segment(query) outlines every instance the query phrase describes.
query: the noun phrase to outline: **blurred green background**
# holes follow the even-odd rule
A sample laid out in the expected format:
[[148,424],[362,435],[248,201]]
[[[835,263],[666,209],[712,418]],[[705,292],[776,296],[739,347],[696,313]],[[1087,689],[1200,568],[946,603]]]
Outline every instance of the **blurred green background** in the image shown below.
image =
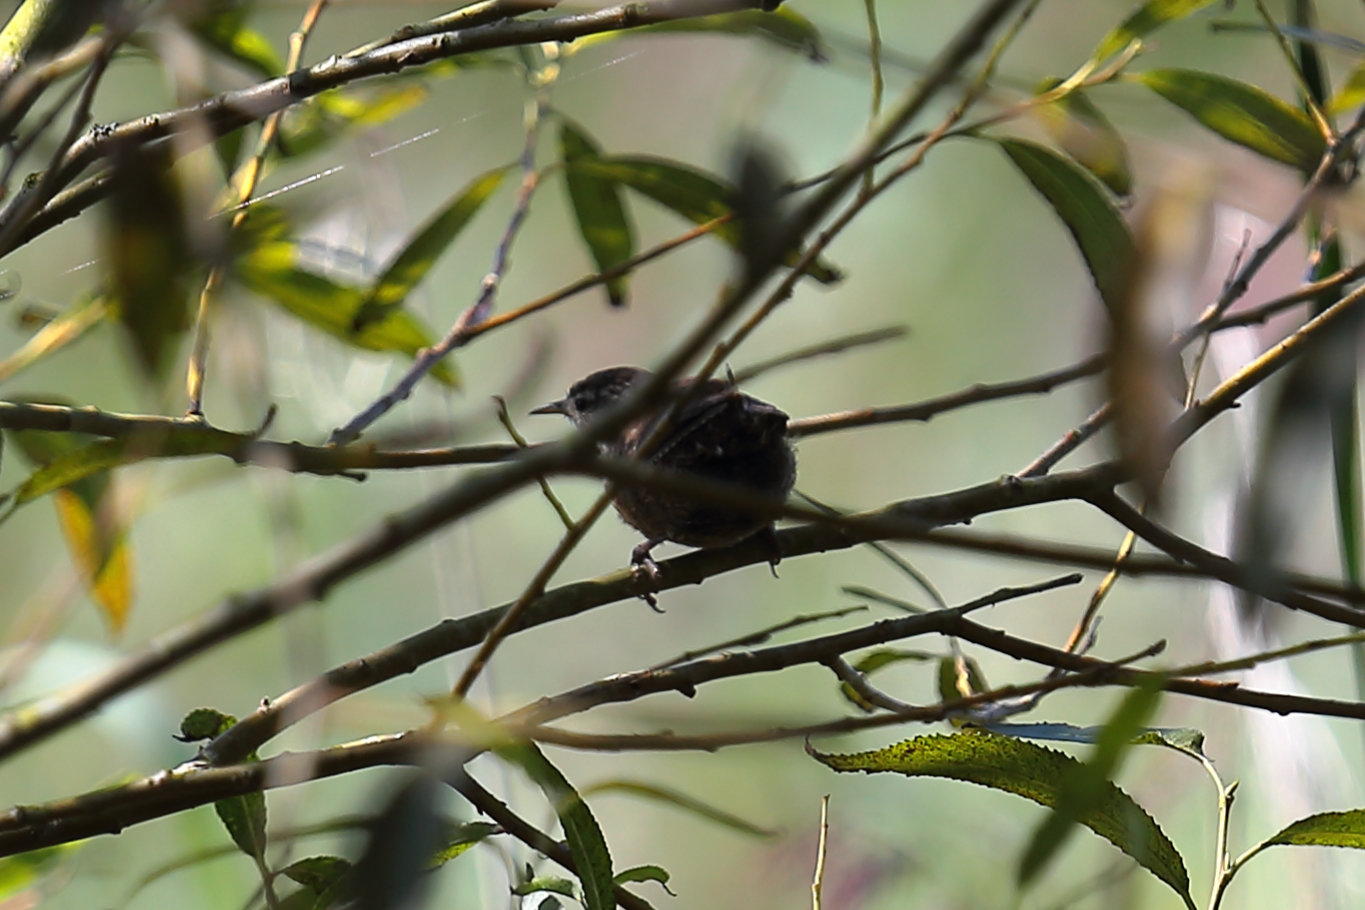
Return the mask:
[[[735,368],[844,333],[896,323],[911,329],[903,340],[770,373],[747,388],[795,417],[909,401],[1068,365],[1100,348],[1103,324],[1091,283],[1063,227],[992,143],[962,139],[945,144],[853,224],[828,252],[848,277],[834,288],[806,282],[732,359]],[[795,907],[808,899],[821,794],[832,793],[827,906],[849,908],[1008,906],[1014,862],[1044,810],[1013,797],[948,782],[833,775],[789,742],[703,755],[550,754],[578,786],[624,777],[674,786],[783,833],[761,841],[616,794],[592,800],[619,868],[653,862],[668,868],[678,900],[640,889],[658,907]],[[39,502],[0,527],[0,586],[10,658],[46,622],[57,623],[29,670],[0,697],[10,704],[77,681],[235,592],[250,589],[450,483],[459,470],[372,473],[363,484],[201,461],[144,465],[126,470],[138,593],[126,630],[114,639],[78,585],[50,506]],[[238,715],[328,668],[440,621],[512,599],[559,539],[561,526],[538,492],[530,488],[333,591],[326,599],[186,664],[4,766],[0,804],[41,802],[175,765],[194,751],[170,739],[185,711],[205,705]],[[794,3],[828,39],[827,64],[748,38],[624,35],[567,56],[552,102],[615,153],[652,153],[722,173],[739,133],[770,140],[797,176],[830,168],[864,131],[871,93],[863,3]],[[369,275],[407,234],[475,175],[516,158],[529,91],[513,69],[474,69],[426,81],[431,97],[408,113],[268,174],[262,192],[314,177],[277,200],[314,220],[311,233],[347,267]],[[481,339],[455,356],[465,388],[453,396],[426,389],[380,424],[381,434],[453,422],[451,442],[504,441],[489,396],[510,395],[515,417],[603,365],[655,363],[703,314],[733,266],[725,247],[705,239],[638,271],[624,311],[593,291]],[[776,581],[760,566],[662,596],[663,616],[630,602],[516,636],[500,650],[475,695],[495,711],[803,614],[857,603],[839,587],[857,584],[918,601],[923,596],[875,553],[862,549],[785,561]],[[906,424],[821,435],[799,445],[799,490],[850,510],[984,482],[1023,467],[1103,400],[1095,382]],[[217,426],[247,428],[278,404],[272,437],[317,443],[393,381],[402,363],[347,349],[240,292],[228,300],[211,353],[205,411]],[[1170,696],[1157,723],[1201,727],[1225,779],[1243,779],[1233,831],[1234,852],[1305,812],[1360,806],[1360,730],[1343,722],[1256,716]],[[1217,290],[1245,227],[1263,237],[1295,195],[1296,175],[1217,141],[1137,86],[1113,85],[1092,95],[1128,139],[1141,199],[1156,186],[1205,186],[1215,231],[1199,293],[1173,321],[1187,322]],[[665,695],[575,718],[565,726],[587,730],[704,730],[814,722],[846,711],[828,672],[811,668],[704,687],[693,701]],[[1216,593],[1205,585],[1125,579],[1109,602],[1096,654],[1114,657],[1165,637],[1169,665],[1223,654]],[[82,845],[47,906],[114,906],[155,865],[226,840],[209,807]],[[112,411],[179,414],[181,379],[152,392],[137,378],[114,331],[101,330],[0,387],[0,396],[57,395]],[[1225,551],[1227,511],[1245,463],[1249,408],[1205,432],[1176,462],[1168,520],[1177,530]],[[1046,1],[1000,64],[1001,101],[1021,97],[1041,78],[1069,73],[1133,5],[1112,0]],[[1192,762],[1139,750],[1119,781],[1160,821],[1185,856],[1199,895],[1210,875],[1215,801],[1208,780]],[[1237,907],[1358,906],[1365,891],[1365,858],[1304,850],[1263,856],[1232,886]],[[423,723],[422,697],[446,691],[466,659],[458,656],[342,702],[268,746],[298,750]],[[569,220],[561,178],[551,174],[538,191],[498,300],[507,310],[593,270]],[[1051,906],[1080,885],[1074,906],[1177,906],[1175,898],[1100,839],[1081,832],[1025,905]],[[22,286],[20,298],[64,309],[93,287],[100,265],[95,213],[58,228],[0,262]],[[1291,82],[1269,40],[1257,35],[1214,35],[1197,19],[1164,30],[1138,66],[1189,65],[1243,78],[1290,98]],[[509,179],[409,304],[440,333],[473,300],[510,211],[516,182]],[[907,88],[973,3],[880,3],[889,100]],[[250,861],[237,854],[171,875],[138,893],[130,907],[240,908],[255,884]],[[953,603],[1057,573],[1054,567],[922,548],[899,548]],[[376,806],[400,775],[381,769],[270,793],[272,824],[304,823]],[[311,63],[444,11],[435,3],[335,2],[325,12],[305,55]],[[97,95],[93,118],[102,124],[176,106],[166,71],[147,58],[118,60]],[[979,529],[1116,548],[1121,531],[1083,505],[1057,505],[983,518]],[[996,608],[981,620],[1054,645],[1065,640],[1099,574],[1085,585]],[[504,859],[482,847],[443,870],[432,906],[506,906]],[[598,575],[624,565],[637,534],[613,517],[601,521],[556,577],[559,583]],[[1314,492],[1294,558],[1301,568],[1333,575],[1336,551],[1325,484]],[[1352,698],[1345,658],[1318,656],[1263,684]],[[1102,722],[1119,691],[1059,692],[1031,717],[1083,724]],[[552,821],[540,795],[514,772],[480,758],[473,773],[541,825]],[[878,677],[880,686],[912,702],[935,699],[930,665],[904,664]],[[1252,302],[1289,289],[1302,272],[1302,241],[1292,240],[1251,293]],[[305,3],[259,3],[254,25],[282,48]],[[642,247],[687,227],[667,211],[634,203]],[[994,684],[1037,678],[1039,670],[970,649]],[[1362,33],[1359,4],[1319,3],[1323,29]],[[820,742],[825,751],[853,751],[924,731],[911,728]],[[575,514],[599,493],[592,481],[562,478],[553,484]],[[336,837],[296,846],[295,855],[355,851],[355,840]],[[31,330],[0,318],[0,354],[16,349]],[[560,422],[516,418],[534,440],[563,434]],[[0,467],[0,490],[19,484],[24,468],[12,457]],[[1066,463],[1079,466],[1109,454],[1102,439]],[[542,163],[555,155],[553,123],[539,143]],[[1118,881],[1106,892],[1085,890],[1095,875]],[[1329,634],[1300,619],[1281,631]],[[1037,126],[1021,121],[1003,131],[1037,137]],[[1353,60],[1333,58],[1337,79]]]

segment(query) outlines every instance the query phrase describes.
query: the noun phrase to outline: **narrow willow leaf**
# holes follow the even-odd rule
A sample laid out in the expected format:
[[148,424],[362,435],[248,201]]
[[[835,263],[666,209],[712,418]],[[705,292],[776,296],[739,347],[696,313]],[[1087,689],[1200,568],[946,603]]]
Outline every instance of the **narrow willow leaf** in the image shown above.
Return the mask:
[[606,32],[580,39],[575,44],[575,48],[622,37],[658,34],[705,33],[755,37],[772,43],[782,48],[804,54],[811,62],[822,63],[828,59],[820,33],[810,20],[785,6],[773,12],[747,10],[657,23],[634,29]]
[[99,296],[77,305],[46,324],[25,342],[17,351],[0,361],[0,382],[8,379],[22,370],[80,338],[104,319],[108,312],[106,301]]
[[1316,814],[1294,822],[1265,841],[1265,846],[1288,845],[1331,846],[1358,849],[1365,849],[1365,808],[1346,811]]
[[512,894],[519,896],[527,896],[532,894],[545,892],[562,895],[577,900],[578,894],[571,879],[555,876],[538,876],[512,888]]
[[624,870],[615,876],[615,883],[621,884],[653,881],[665,886],[665,890],[670,877],[669,873],[661,867],[656,865],[641,865]]
[[1020,861],[1017,878],[1023,885],[1036,878],[1057,853],[1078,822],[1106,800],[1121,759],[1153,714],[1162,694],[1159,685],[1145,685],[1128,692],[1106,724],[1098,732],[1092,754],[1086,762],[1073,768],[1058,782],[1057,797],[1053,810],[1036,829]]
[[1329,104],[1329,112],[1338,114],[1354,109],[1365,102],[1365,61],[1361,61],[1351,72],[1336,95],[1334,95]]
[[743,833],[759,837],[774,837],[778,835],[777,831],[759,826],[716,806],[711,805],[679,791],[642,782],[626,780],[612,780],[598,783],[581,790],[583,796],[599,793],[618,792],[653,800],[670,805],[706,820]]
[[[399,352],[412,356],[431,344],[431,336],[415,317],[404,309],[394,309],[383,318],[356,331],[352,329],[354,318],[364,299],[364,292],[359,288],[337,282],[300,264],[296,244],[278,241],[260,245],[235,262],[237,278],[251,291],[274,302],[299,319],[358,348],[376,351]],[[446,385],[458,385],[455,374],[448,359],[431,370],[431,375]]]
[[1138,74],[1134,78],[1189,114],[1204,126],[1222,137],[1272,160],[1293,166],[1306,173],[1314,171],[1325,152],[1325,139],[1305,113],[1255,86],[1216,74],[1184,69],[1159,69]]
[[54,501],[59,526],[76,567],[90,595],[115,634],[122,630],[129,614],[133,597],[132,560],[126,524],[119,520],[113,505],[117,498],[106,455],[99,451],[108,440],[90,441],[86,435],[31,430],[10,432],[11,440],[29,462],[38,467],[13,494],[12,509],[49,492],[57,491]]
[[1185,17],[1211,4],[1215,0],[1148,0],[1119,26],[1107,35],[1096,49],[1092,59],[1099,62],[1124,49],[1132,41],[1143,37],[1165,24]]
[[1105,304],[1112,309],[1122,300],[1133,251],[1133,241],[1119,210],[1106,190],[1092,174],[1072,161],[1041,145],[1018,139],[996,140],[1015,165],[1043,196],[1071,234]]
[[[188,22],[190,32],[206,45],[267,79],[283,74],[285,64],[270,41],[262,34],[246,25],[248,9],[244,3],[209,3],[201,6],[196,17]],[[179,10],[193,9],[187,5]]]
[[[929,776],[964,781],[1022,796],[1051,809],[1058,802],[1059,782],[1081,764],[1061,752],[1017,739],[974,731],[917,737],[880,750],[841,755],[810,752],[818,760],[837,771],[896,772],[912,777]],[[1188,908],[1195,906],[1189,894],[1189,879],[1181,857],[1153,819],[1133,799],[1111,783],[1106,783],[1100,798],[1078,821],[1115,845],[1179,894]]]
[[[1035,109],[1035,115],[1048,134],[1059,147],[1098,178],[1117,196],[1126,197],[1132,192],[1132,177],[1125,143],[1115,127],[1083,91],[1073,90],[1059,100]],[[1036,93],[1041,94],[1056,87],[1060,81],[1054,78],[1040,84]]]
[[581,796],[534,744],[525,743],[499,747],[495,750],[506,759],[520,766],[541,789],[557,814],[576,867],[576,872],[583,891],[583,901],[587,910],[612,910],[615,905],[611,856],[599,825]]
[[503,180],[508,168],[500,167],[474,178],[429,219],[402,247],[370,287],[352,322],[352,330],[359,333],[371,324],[380,322],[404,303],[411,292],[425,277],[436,261],[454,241]]
[[[573,166],[595,176],[627,186],[695,224],[702,224],[733,214],[734,187],[727,182],[680,163],[647,156],[612,156],[581,162]],[[819,258],[806,271],[818,282],[827,284],[837,282],[842,277],[838,269]],[[739,226],[732,221],[719,226],[711,232],[719,239],[736,249],[740,249],[741,233]],[[796,261],[798,255],[791,255],[787,261],[789,265]]]
[[299,884],[309,888],[318,893],[330,888],[338,879],[352,869],[352,864],[344,858],[328,855],[321,855],[297,860],[286,867],[279,872]]
[[446,833],[444,846],[433,855],[429,868],[439,867],[461,855],[480,842],[501,832],[501,828],[494,824],[483,822],[468,822],[452,826]]
[[[601,159],[601,147],[577,125],[566,120],[561,124],[560,141],[561,157],[565,165],[565,185],[579,233],[600,273],[629,260],[635,254],[636,244],[634,229],[625,209],[619,184],[575,165]],[[629,275],[621,275],[605,283],[609,302],[613,306],[625,306]]]
[[352,130],[380,124],[418,106],[428,98],[429,90],[419,83],[409,83],[377,90],[370,88],[347,91],[335,90],[324,93],[288,109],[281,123],[278,146],[281,157],[296,158],[322,150],[345,136]]

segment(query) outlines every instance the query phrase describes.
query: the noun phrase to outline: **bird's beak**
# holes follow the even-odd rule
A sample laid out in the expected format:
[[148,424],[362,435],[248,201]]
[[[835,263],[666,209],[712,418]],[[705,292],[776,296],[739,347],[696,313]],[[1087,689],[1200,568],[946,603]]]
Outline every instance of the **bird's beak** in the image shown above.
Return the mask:
[[567,415],[567,399],[562,399],[557,401],[551,402],[533,409],[529,413],[533,415],[554,414]]

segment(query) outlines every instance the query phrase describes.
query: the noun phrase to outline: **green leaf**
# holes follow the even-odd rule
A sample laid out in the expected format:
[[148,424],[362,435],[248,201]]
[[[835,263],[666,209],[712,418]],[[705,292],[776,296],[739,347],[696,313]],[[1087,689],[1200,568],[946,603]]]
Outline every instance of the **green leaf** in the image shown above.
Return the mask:
[[965,673],[967,691],[963,691],[962,681],[959,677],[959,659],[952,656],[940,657],[938,663],[937,686],[940,699],[945,702],[972,696],[978,693],[988,691],[990,687],[978,663],[974,659],[964,655],[961,659]]
[[500,833],[502,829],[496,825],[484,822],[468,822],[455,825],[447,832],[445,844],[432,858],[430,866],[436,868],[458,857],[483,840]]
[[199,14],[188,22],[190,31],[205,44],[263,77],[269,78],[281,75],[285,68],[285,63],[265,36],[246,25],[248,4],[228,2],[199,4],[188,8]]
[[[1059,100],[1035,109],[1035,115],[1054,142],[1064,151],[1098,178],[1116,195],[1124,198],[1132,192],[1132,179],[1125,143],[1113,125],[1082,90],[1072,90]],[[1040,84],[1035,94],[1042,94],[1056,87],[1060,81],[1052,77]]]
[[[277,241],[262,244],[236,261],[238,279],[251,291],[274,302],[299,319],[336,337],[353,346],[367,350],[399,352],[412,356],[432,343],[430,335],[417,319],[404,309],[394,309],[381,319],[354,331],[351,325],[366,295],[361,289],[334,281],[301,265],[298,260],[298,247],[291,242]],[[431,370],[432,376],[448,386],[459,385],[448,359]]]
[[1215,0],[1149,0],[1103,39],[1092,57],[1094,61],[1099,62],[1124,49],[1132,41],[1141,38],[1169,22],[1183,18],[1211,4]]
[[612,910],[615,906],[611,857],[599,825],[581,796],[534,744],[524,743],[498,747],[496,751],[506,759],[519,765],[541,789],[558,817],[575,864],[587,910]]
[[288,109],[281,121],[278,144],[279,153],[284,158],[297,158],[323,149],[355,129],[378,125],[420,105],[429,95],[428,89],[420,83],[405,79],[405,84],[387,87],[329,91]]
[[79,434],[27,430],[10,432],[11,440],[28,461],[38,466],[12,495],[10,510],[55,490],[54,504],[63,538],[91,597],[115,634],[123,629],[131,608],[133,592],[131,551],[126,524],[118,519],[112,478],[105,472],[109,464],[103,440],[87,443],[89,437]]
[[1326,846],[1365,849],[1365,808],[1348,811],[1321,813],[1295,821],[1265,841],[1264,846],[1281,845],[1295,845]]
[[1071,769],[1059,782],[1054,810],[1035,831],[1021,859],[1018,870],[1018,879],[1024,885],[1034,880],[1056,854],[1081,818],[1105,801],[1122,757],[1153,715],[1162,693],[1159,686],[1147,685],[1132,690],[1124,698],[1111,718],[1098,732],[1093,753],[1087,762]]
[[1137,74],[1134,78],[1189,114],[1205,127],[1226,139],[1275,161],[1293,166],[1306,173],[1312,172],[1320,163],[1326,148],[1324,138],[1305,113],[1255,86],[1212,73],[1181,69],[1160,69]]
[[[580,128],[566,119],[561,125],[560,140],[561,157],[565,165],[565,184],[580,235],[600,273],[627,261],[635,254],[636,246],[633,226],[625,210],[619,183],[603,178],[574,165],[601,159],[600,147]],[[628,275],[621,275],[605,283],[609,301],[612,306],[625,306]]]
[[457,237],[503,180],[508,168],[500,167],[475,178],[433,215],[401,248],[370,287],[352,322],[352,330],[359,333],[371,324],[381,321],[402,306],[411,292],[425,277],[436,261]]
[[[80,843],[76,842],[38,849],[0,858],[0,901],[5,901],[52,873],[66,856],[79,848]],[[14,907],[31,906],[27,902],[15,901]]]
[[[972,731],[952,734],[917,737],[883,749],[844,755],[810,752],[818,760],[837,771],[896,772],[912,777],[929,776],[963,781],[1022,796],[1050,809],[1057,805],[1061,781],[1081,764],[1061,752],[1017,739]],[[1100,799],[1078,818],[1079,822],[1115,845],[1179,894],[1187,907],[1194,907],[1189,894],[1189,878],[1179,854],[1150,816],[1126,794],[1111,783],[1104,784]]]
[[605,32],[575,41],[576,47],[627,36],[635,36],[656,34],[705,33],[756,37],[782,48],[804,54],[811,62],[822,63],[828,60],[820,33],[810,20],[786,7],[771,12],[747,10],[686,19],[671,20],[628,30]]
[[1127,283],[1127,275],[1133,253],[1132,237],[1118,209],[1105,188],[1089,172],[1072,161],[1041,145],[1019,139],[998,139],[998,143],[1011,160],[1051,206],[1072,236],[1105,304],[1112,310],[1121,304]]
[[266,831],[267,813],[264,793],[256,792],[238,796],[225,798],[214,803],[214,809],[233,841],[244,854],[257,858],[263,857],[266,846]]
[[236,723],[237,719],[233,716],[211,708],[196,708],[187,713],[181,721],[179,739],[184,742],[195,742],[213,739],[220,735]]
[[352,864],[344,858],[328,855],[321,855],[297,860],[279,872],[318,895],[331,888],[346,875],[352,871]]
[[[610,156],[574,163],[569,169],[583,171],[596,177],[624,185],[694,223],[700,225],[733,213],[734,186],[715,177],[685,165],[648,156]],[[808,274],[818,282],[827,284],[836,282],[842,277],[837,268],[818,258],[808,269]],[[716,227],[711,233],[734,249],[740,249],[741,233],[739,226],[732,221]],[[794,254],[787,259],[789,265],[795,262],[799,255]]]
[[616,875],[614,881],[619,884],[654,881],[666,886],[670,877],[668,872],[658,865],[641,865],[624,870]]
[[546,892],[563,895],[576,900],[578,896],[572,880],[557,876],[538,876],[512,888],[512,894],[519,896],[526,896],[540,892]]
[[[921,662],[938,659],[938,655],[925,652],[893,648],[882,648],[874,651],[860,658],[853,666],[854,670],[864,675],[869,675],[878,670],[896,663],[907,661]],[[875,706],[868,702],[848,683],[841,682],[839,688],[842,696],[861,710],[871,712]]]
[[1328,108],[1331,113],[1340,113],[1351,110],[1365,103],[1365,60],[1354,68],[1341,87],[1331,100]]
[[0,381],[4,381],[38,361],[82,337],[108,315],[108,305],[103,297],[94,297],[76,305],[46,324],[32,336],[16,351],[0,361]]

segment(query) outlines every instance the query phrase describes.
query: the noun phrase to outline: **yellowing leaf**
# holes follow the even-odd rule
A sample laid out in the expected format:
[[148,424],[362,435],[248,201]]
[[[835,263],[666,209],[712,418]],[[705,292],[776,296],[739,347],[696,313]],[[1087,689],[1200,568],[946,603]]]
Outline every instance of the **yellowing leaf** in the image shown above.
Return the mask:
[[102,507],[92,511],[91,504],[71,489],[61,489],[54,494],[54,501],[61,530],[76,565],[87,585],[90,593],[114,633],[122,631],[130,610],[132,597],[132,573],[130,556],[125,529],[112,523]]

